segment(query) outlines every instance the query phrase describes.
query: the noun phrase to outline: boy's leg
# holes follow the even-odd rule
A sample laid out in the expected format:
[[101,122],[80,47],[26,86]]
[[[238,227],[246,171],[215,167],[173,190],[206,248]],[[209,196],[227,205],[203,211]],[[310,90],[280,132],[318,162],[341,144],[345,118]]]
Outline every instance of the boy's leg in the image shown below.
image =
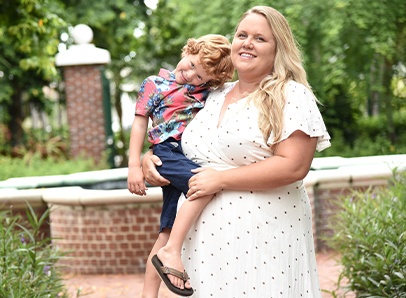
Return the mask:
[[164,247],[167,242],[169,238],[170,233],[170,229],[165,229],[160,233],[159,233],[158,237],[148,257],[146,264],[146,268],[144,278],[143,290],[142,294],[142,298],[158,298],[158,294],[161,282],[161,280],[154,267],[150,259],[157,253],[160,248]]
[[160,220],[160,232],[156,241],[148,257],[146,265],[146,269],[144,279],[143,293],[142,296],[144,298],[157,298],[161,281],[161,280],[154,267],[151,261],[152,257],[157,253],[159,249],[165,246],[169,238],[170,233],[175,220],[177,209],[177,203],[178,199],[181,194],[179,190],[175,188],[170,185],[162,187],[163,197],[163,203],[161,215]]
[[191,171],[193,169],[199,168],[200,166],[191,160],[184,156],[181,146],[181,142],[173,139],[170,139],[153,147],[153,153],[160,158],[162,162],[162,166],[157,167],[157,171],[165,178],[169,180],[172,186],[176,188],[185,194],[186,194],[189,188],[188,183],[190,178],[194,175]]
[[[180,208],[176,216],[168,242],[165,247],[159,250],[157,254],[163,265],[177,270],[182,272],[184,268],[181,258],[181,250],[183,242],[189,230],[201,212],[213,196],[207,196],[191,201],[185,201]],[[191,169],[201,167],[183,155],[180,142],[171,140],[154,147],[154,153],[161,158],[163,165],[157,168],[161,175],[170,181],[172,186],[186,194],[189,188],[188,183],[189,179],[193,176]],[[189,282],[184,283],[182,280],[172,275],[167,275],[172,284],[181,289],[185,288],[190,288]]]
[[[186,200],[179,209],[170,235],[166,245],[158,251],[157,255],[163,265],[183,272],[184,268],[181,258],[181,251],[183,242],[188,232],[207,204],[214,196],[210,195],[191,201]],[[184,282],[179,278],[172,275],[167,275],[172,284],[181,289],[185,288],[191,288],[188,281],[184,286]]]

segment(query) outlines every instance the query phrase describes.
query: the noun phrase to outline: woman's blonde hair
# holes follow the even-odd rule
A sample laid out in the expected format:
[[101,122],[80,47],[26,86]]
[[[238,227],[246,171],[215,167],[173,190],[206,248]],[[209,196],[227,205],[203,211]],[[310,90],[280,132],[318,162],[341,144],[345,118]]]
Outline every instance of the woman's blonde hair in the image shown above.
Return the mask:
[[266,143],[272,131],[274,134],[274,140],[271,149],[275,151],[277,143],[281,140],[283,128],[283,112],[285,104],[285,85],[289,80],[293,80],[304,85],[311,90],[306,77],[306,73],[303,67],[302,62],[301,54],[287,21],[283,15],[272,7],[264,6],[255,6],[246,12],[241,18],[236,28],[247,15],[255,13],[263,16],[266,18],[271,29],[276,43],[276,47],[273,71],[262,80],[257,90],[250,94],[249,99],[253,101],[260,111],[258,121],[259,127],[262,133]]
[[234,67],[231,60],[231,45],[228,39],[222,35],[214,34],[208,34],[197,39],[193,38],[189,38],[182,50],[182,57],[189,55],[199,55],[199,60],[203,68],[209,76],[213,76],[214,78],[207,82],[205,86],[214,88],[222,86],[227,81],[232,79],[234,72]]

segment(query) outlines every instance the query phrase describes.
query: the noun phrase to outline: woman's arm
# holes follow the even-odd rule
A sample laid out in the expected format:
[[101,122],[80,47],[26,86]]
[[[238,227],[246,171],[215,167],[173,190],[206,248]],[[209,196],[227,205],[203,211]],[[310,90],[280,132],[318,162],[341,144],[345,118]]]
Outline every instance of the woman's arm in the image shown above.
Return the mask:
[[268,158],[263,161],[240,167],[233,169],[222,171],[200,168],[194,171],[198,173],[192,177],[189,183],[190,189],[187,195],[191,200],[206,195],[215,193],[223,189],[234,190],[262,190],[275,188],[287,185],[303,179],[307,174],[310,168],[314,155],[317,142],[317,138],[313,138],[309,136],[301,131],[295,131],[285,140],[279,143],[274,156]]

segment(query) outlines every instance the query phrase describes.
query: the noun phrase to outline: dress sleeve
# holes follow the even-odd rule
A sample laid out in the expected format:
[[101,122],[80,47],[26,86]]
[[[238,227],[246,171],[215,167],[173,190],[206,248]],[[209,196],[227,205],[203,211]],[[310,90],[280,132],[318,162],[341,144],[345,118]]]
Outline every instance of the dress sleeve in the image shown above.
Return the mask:
[[[317,105],[316,99],[311,91],[301,84],[291,81],[286,86],[286,101],[284,111],[284,129],[282,133],[281,141],[286,139],[295,131],[300,130],[312,137],[318,137],[316,149],[319,152],[331,146],[330,141],[330,136],[328,133],[322,117]],[[273,145],[274,136],[272,132],[267,142]]]

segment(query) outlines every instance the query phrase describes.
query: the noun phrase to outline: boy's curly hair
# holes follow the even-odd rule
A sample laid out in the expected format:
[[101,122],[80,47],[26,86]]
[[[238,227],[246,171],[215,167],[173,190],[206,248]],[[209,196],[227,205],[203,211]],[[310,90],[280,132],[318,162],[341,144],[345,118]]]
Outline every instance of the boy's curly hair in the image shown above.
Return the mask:
[[206,87],[215,88],[222,86],[227,81],[232,79],[234,72],[234,67],[231,60],[231,45],[227,38],[221,35],[215,34],[207,34],[196,39],[194,38],[189,38],[186,44],[182,49],[182,58],[187,55],[199,55],[200,59],[199,60],[207,74],[215,78],[206,83]]

